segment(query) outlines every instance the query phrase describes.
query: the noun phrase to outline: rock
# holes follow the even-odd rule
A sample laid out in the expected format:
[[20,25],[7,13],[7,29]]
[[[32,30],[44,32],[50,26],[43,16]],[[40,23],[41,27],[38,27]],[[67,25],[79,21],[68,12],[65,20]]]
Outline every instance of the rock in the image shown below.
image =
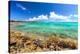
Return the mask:
[[68,43],[69,47],[72,49],[77,49],[77,43],[71,41],[69,42]]
[[57,45],[53,48],[56,48],[54,50],[56,51],[63,50],[58,46]]
[[41,40],[37,39],[35,40],[33,40],[33,44],[34,44],[42,48],[43,48]]
[[37,47],[36,51],[41,52],[43,50],[39,47]]
[[58,44],[59,47],[68,48],[69,47],[67,43],[66,45],[66,42],[62,41],[61,40]]
[[30,45],[32,42],[28,40],[28,42],[27,40],[24,44],[24,46]]
[[34,50],[36,50],[37,46],[33,44],[31,44],[29,48],[33,51]]
[[[52,36],[47,37],[49,36],[45,37],[40,37],[42,36],[39,37],[35,34],[30,33],[26,33],[26,35],[23,34],[25,33],[17,32],[14,32],[10,33],[10,42],[9,46],[10,50],[10,53],[14,53],[15,54],[15,52],[18,53],[19,52],[20,53],[33,52],[37,52],[41,51],[39,52],[44,51],[53,51],[51,50],[56,51],[68,49],[76,49],[77,47],[77,41],[72,40],[69,38],[67,39],[66,37],[65,39],[58,37],[54,36],[56,37]],[[37,37],[36,38],[36,36],[37,36]]]
[[16,43],[16,39],[15,38],[11,38],[10,41],[10,45],[14,45],[15,47]]
[[22,47],[21,52],[18,53],[24,53],[31,52],[31,49],[27,48],[23,48]]
[[47,48],[43,48],[43,51],[49,51],[49,49]]
[[18,40],[16,44],[17,47],[20,48],[24,47],[24,43],[22,39],[20,40]]
[[50,45],[49,48],[50,50],[54,50],[54,46]]

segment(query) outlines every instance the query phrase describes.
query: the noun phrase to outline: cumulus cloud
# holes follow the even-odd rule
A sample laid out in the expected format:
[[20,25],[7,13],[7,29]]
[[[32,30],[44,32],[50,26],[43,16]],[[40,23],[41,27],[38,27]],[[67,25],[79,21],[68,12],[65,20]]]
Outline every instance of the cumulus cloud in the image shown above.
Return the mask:
[[54,12],[50,12],[50,14],[49,18],[60,19],[66,19],[67,17],[68,16],[59,15]]
[[51,11],[49,15],[40,15],[40,16],[27,19],[26,21],[35,21],[42,20],[46,20],[54,22],[77,22],[77,19],[78,15],[74,14],[73,16],[72,14],[68,16],[61,15],[57,14],[53,11],[52,13]]
[[52,18],[54,20],[52,21],[64,22],[77,22],[78,16],[79,15],[73,14],[66,16],[57,14],[53,11],[54,12],[50,12],[50,14],[49,18]]
[[30,18],[27,20],[25,21],[32,21],[43,20],[47,20],[48,18],[48,16],[46,15],[41,15],[37,17]]

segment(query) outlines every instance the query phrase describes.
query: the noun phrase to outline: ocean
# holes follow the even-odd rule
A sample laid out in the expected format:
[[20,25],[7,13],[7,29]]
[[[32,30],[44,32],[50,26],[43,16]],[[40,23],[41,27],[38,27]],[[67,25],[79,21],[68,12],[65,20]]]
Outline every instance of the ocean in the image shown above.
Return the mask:
[[52,35],[57,36],[64,37],[68,37],[72,38],[77,39],[78,35],[78,22],[51,22],[37,21],[30,21],[28,22],[17,22],[21,24],[14,25],[17,23],[15,23],[10,25],[10,27],[16,30],[24,32],[29,32],[41,35],[46,36],[54,36]]

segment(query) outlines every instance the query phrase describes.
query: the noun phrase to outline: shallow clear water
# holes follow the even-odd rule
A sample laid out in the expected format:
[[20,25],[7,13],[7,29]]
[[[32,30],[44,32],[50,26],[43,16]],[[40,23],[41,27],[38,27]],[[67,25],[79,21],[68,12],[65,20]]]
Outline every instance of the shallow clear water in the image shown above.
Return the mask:
[[47,36],[56,35],[61,36],[65,36],[63,37],[67,36],[65,37],[77,38],[78,34],[77,36],[78,30],[78,23],[76,22],[44,22],[39,21],[35,22],[19,22],[22,23],[13,27],[14,28],[17,30],[25,32],[30,32],[40,34]]

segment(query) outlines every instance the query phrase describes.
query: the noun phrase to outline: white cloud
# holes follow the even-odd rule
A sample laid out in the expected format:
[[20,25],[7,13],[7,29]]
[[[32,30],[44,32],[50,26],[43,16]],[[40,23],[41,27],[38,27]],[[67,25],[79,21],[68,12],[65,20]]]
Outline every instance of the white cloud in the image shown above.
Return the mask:
[[72,16],[77,17],[79,16],[75,14]]
[[72,15],[72,14],[68,16],[61,15],[57,14],[53,11],[52,13],[51,11],[49,16],[47,15],[40,15],[37,17],[30,18],[25,21],[35,21],[42,20],[46,20],[54,22],[77,22],[77,18],[75,18],[79,16],[75,14]]
[[73,14],[72,16],[72,14],[68,17],[78,17],[78,15],[77,14]]
[[41,15],[37,17],[30,18],[27,20],[25,21],[32,21],[43,20],[47,20],[48,18],[48,16],[46,15]]
[[25,7],[19,4],[17,4],[15,5],[23,10],[27,10]]
[[79,18],[75,18],[79,16],[76,14],[72,14],[68,16],[61,15],[57,14],[53,11],[54,12],[50,12],[50,14],[49,18],[53,19],[53,21],[64,22],[77,22],[77,19]]
[[67,16],[59,15],[54,12],[50,12],[50,14],[49,18],[60,19],[64,19],[69,18]]

